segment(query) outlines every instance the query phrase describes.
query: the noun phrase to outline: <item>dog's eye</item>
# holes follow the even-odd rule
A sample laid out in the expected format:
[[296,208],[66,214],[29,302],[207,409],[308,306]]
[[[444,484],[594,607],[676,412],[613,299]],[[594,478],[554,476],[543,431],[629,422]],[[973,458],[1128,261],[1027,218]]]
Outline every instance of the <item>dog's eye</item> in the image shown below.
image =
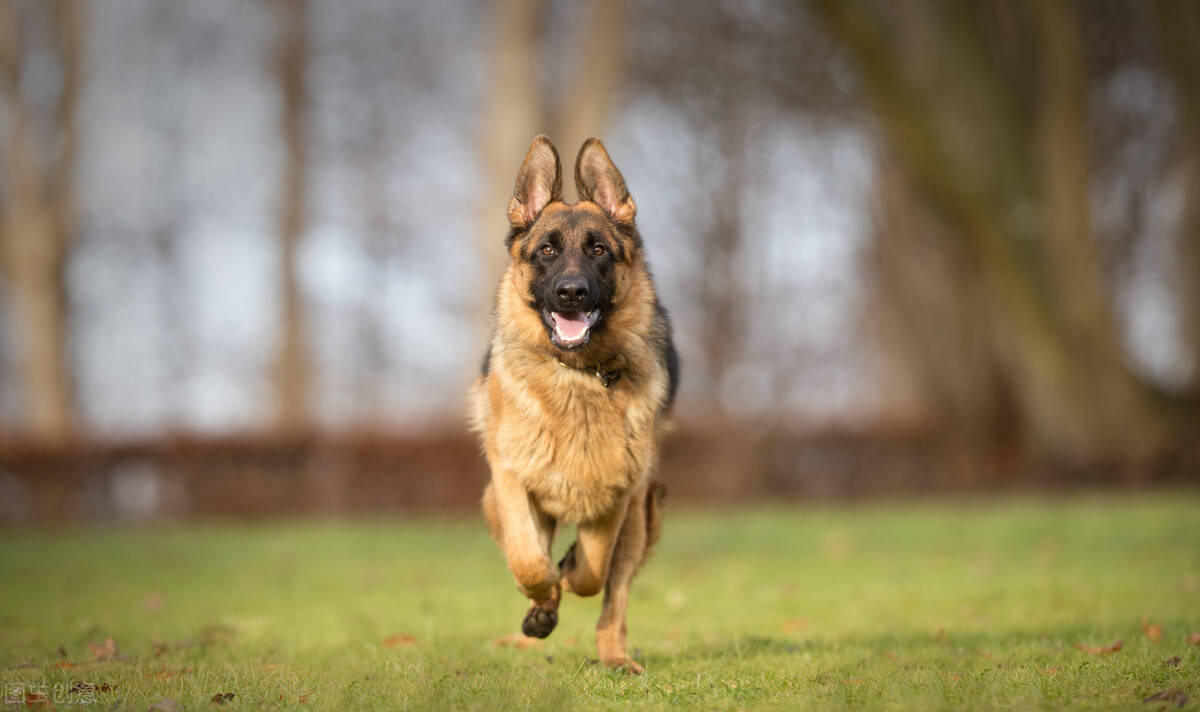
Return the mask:
[[548,256],[552,256],[555,254],[555,250],[553,246],[546,244],[541,247],[540,250],[541,254]]
[[592,255],[597,257],[603,255],[606,251],[604,246],[597,244],[592,247],[591,252]]

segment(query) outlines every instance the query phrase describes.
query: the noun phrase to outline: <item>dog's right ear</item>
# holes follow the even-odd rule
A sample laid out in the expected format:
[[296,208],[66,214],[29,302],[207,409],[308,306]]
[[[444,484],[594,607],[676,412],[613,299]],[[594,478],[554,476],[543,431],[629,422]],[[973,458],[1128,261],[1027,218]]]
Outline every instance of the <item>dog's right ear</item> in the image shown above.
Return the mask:
[[533,224],[540,212],[551,202],[561,200],[561,168],[557,150],[553,142],[544,135],[538,135],[533,141],[522,164],[517,177],[508,210],[510,224],[515,228],[526,228]]

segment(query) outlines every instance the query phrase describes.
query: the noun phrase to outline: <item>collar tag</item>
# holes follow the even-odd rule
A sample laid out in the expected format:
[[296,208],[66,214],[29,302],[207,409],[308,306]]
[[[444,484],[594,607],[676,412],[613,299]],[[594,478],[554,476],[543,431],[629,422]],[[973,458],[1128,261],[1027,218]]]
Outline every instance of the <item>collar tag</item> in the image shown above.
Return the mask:
[[605,388],[608,388],[619,379],[622,373],[621,369],[615,369],[607,371],[602,371],[598,366],[595,371],[595,374]]

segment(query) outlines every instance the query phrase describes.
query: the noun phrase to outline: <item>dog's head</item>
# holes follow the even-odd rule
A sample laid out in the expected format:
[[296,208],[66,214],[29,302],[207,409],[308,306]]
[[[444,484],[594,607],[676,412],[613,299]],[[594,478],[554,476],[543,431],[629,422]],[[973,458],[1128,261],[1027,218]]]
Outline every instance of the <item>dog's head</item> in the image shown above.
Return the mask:
[[536,312],[551,344],[563,351],[575,351],[585,348],[616,306],[615,297],[621,282],[621,271],[628,269],[640,248],[634,221],[637,207],[627,191],[623,178],[600,141],[593,138],[583,144],[576,160],[575,181],[580,201],[571,205],[562,201],[560,161],[554,144],[542,135],[533,141],[518,174],[508,212],[511,227],[507,244],[514,265],[521,268],[528,306]]

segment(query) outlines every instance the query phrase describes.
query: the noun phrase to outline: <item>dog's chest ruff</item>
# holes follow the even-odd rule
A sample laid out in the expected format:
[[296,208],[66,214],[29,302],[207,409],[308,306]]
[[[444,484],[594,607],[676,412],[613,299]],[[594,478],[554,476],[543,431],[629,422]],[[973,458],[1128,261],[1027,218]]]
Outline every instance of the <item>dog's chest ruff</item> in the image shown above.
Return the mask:
[[497,415],[494,445],[498,456],[535,499],[542,510],[564,521],[589,521],[606,513],[649,472],[651,467],[657,414],[647,394],[627,372],[607,385],[594,372],[555,365],[553,373],[537,374],[538,389],[512,379],[513,387],[501,389]]

